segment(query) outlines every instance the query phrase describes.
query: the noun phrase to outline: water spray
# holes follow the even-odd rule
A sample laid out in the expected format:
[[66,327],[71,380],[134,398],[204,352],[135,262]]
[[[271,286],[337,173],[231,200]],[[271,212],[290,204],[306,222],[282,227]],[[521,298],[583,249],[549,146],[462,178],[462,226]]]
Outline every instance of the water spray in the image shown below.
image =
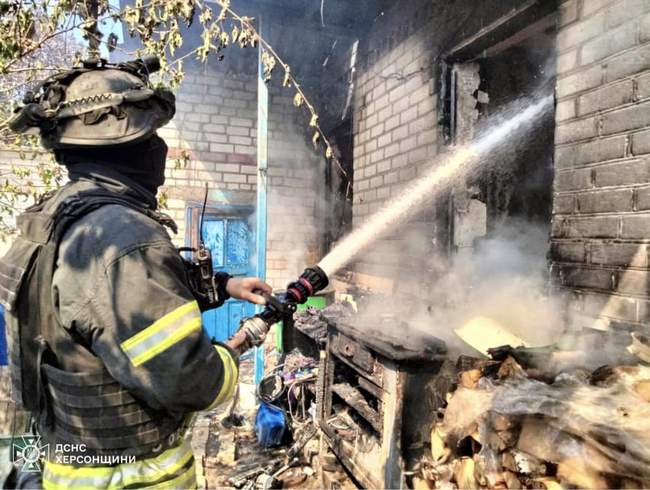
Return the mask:
[[273,324],[295,313],[298,304],[304,304],[310,296],[324,289],[329,283],[328,277],[338,271],[398,223],[441,190],[448,188],[453,181],[465,175],[480,162],[482,157],[493,150],[527,122],[536,120],[552,104],[553,96],[548,96],[518,112],[518,114],[493,128],[473,143],[456,149],[443,159],[436,162],[428,172],[388,203],[360,227],[351,233],[314,267],[307,268],[296,281],[289,284],[286,293],[278,297],[265,295],[267,305],[261,313],[243,320],[239,330],[245,332],[247,340],[246,348],[261,345],[268,331]]
[[447,189],[454,181],[463,176],[479,164],[482,158],[502,144],[516,131],[529,122],[538,120],[545,110],[552,107],[553,97],[548,96],[520,110],[517,114],[491,129],[473,143],[459,148],[435,162],[431,169],[389,202],[372,216],[359,228],[352,232],[326,256],[318,264],[327,276],[331,276],[347,264],[388,231],[442,190]]

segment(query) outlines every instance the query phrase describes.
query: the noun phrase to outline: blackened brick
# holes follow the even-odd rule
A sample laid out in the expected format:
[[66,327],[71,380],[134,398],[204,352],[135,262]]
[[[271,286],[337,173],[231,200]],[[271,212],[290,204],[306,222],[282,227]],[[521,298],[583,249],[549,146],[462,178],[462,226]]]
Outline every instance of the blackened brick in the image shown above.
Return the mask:
[[594,182],[597,187],[636,184],[640,184],[650,182],[650,160],[631,160],[623,161],[618,163],[599,166],[593,169],[594,175]]
[[584,213],[619,212],[632,211],[633,207],[633,190],[629,189],[595,192],[586,193],[578,195],[578,208],[579,212]]
[[601,162],[624,157],[627,142],[625,136],[619,136],[614,138],[601,139],[590,142],[567,146],[557,148],[555,157],[556,163],[556,168],[562,169],[595,162]]
[[614,266],[623,266],[644,267],[648,267],[648,253],[646,245],[604,242],[595,242],[591,244],[590,253],[590,262],[594,264]]
[[557,173],[555,177],[555,191],[560,192],[574,190],[584,190],[592,188],[592,179],[591,175],[592,173],[591,169],[574,169],[576,170],[562,171]]
[[602,129],[602,133],[606,135],[620,132],[642,128],[650,125],[650,101],[642,104],[636,105],[603,115]]
[[639,155],[647,153],[650,153],[650,131],[643,131],[645,132],[635,133],[632,137],[632,153],[635,155]]
[[576,199],[574,195],[555,195],[553,199],[553,214],[569,214],[573,213],[576,209]]
[[628,270],[630,269],[617,272],[617,285],[616,290],[620,293],[646,296],[650,296],[650,272],[646,271]]
[[587,139],[597,135],[597,121],[595,117],[582,120],[563,124],[556,127],[555,139],[556,143],[561,144]]
[[641,211],[650,210],[650,188],[645,188],[641,189],[636,189],[636,210]]
[[608,270],[595,268],[567,267],[561,267],[562,284],[566,286],[604,290],[611,290],[613,286],[613,272]]
[[637,99],[642,99],[650,97],[650,73],[637,78],[637,93],[636,95]]
[[650,235],[650,215],[645,214],[643,215],[622,216],[622,225],[621,238],[636,239],[647,239]]
[[553,260],[559,262],[569,262],[584,263],[586,259],[585,243],[581,242],[556,242],[551,245],[551,255]]
[[579,115],[584,115],[606,109],[613,108],[633,101],[633,83],[630,79],[622,82],[607,86],[590,93],[583,95],[579,98]]
[[571,0],[562,4],[559,11],[559,25],[564,26],[578,19],[578,0]]
[[572,218],[566,218],[562,220],[554,220],[559,222],[559,234],[554,236],[570,238],[616,238],[618,234],[619,218],[611,215],[606,217]]

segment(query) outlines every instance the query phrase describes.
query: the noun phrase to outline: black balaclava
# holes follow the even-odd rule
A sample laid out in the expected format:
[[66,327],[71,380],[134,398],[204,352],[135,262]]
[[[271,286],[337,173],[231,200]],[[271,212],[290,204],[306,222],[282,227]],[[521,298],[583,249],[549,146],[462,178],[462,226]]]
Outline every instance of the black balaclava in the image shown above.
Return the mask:
[[93,163],[105,166],[131,179],[155,195],[158,189],[164,182],[165,165],[168,148],[163,139],[154,134],[146,140],[130,145],[124,145],[112,147],[78,148],[55,150],[55,156],[58,163],[67,166],[72,173],[76,164]]

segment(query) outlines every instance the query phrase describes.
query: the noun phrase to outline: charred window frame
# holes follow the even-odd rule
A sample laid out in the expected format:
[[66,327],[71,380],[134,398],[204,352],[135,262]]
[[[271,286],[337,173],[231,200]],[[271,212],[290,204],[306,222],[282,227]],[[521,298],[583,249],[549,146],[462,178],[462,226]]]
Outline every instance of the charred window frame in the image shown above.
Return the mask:
[[513,43],[520,42],[522,36],[545,25],[554,24],[558,7],[558,0],[529,0],[522,5],[480,30],[474,35],[467,38],[441,56],[438,69],[439,91],[439,121],[445,145],[454,145],[456,138],[456,122],[457,82],[456,75],[453,68],[455,64],[466,63],[485,57],[497,50],[503,50]]
[[[436,68],[438,77],[438,121],[445,147],[457,144],[458,75],[455,66],[489,57],[523,41],[532,33],[556,24],[558,0],[528,0],[519,7],[502,16],[473,35],[465,39],[442,55]],[[440,218],[436,240],[443,245],[448,258],[452,256],[454,251],[454,201],[451,192],[438,201],[435,212]]]

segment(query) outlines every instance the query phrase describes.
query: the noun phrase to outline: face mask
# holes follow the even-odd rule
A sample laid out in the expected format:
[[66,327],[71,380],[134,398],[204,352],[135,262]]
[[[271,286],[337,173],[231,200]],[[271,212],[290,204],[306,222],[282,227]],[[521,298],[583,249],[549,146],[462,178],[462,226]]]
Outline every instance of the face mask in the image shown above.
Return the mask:
[[164,185],[166,159],[168,148],[163,139],[154,134],[147,139],[136,144],[120,147],[108,147],[58,150],[55,154],[58,162],[69,167],[76,164],[91,163],[103,165],[133,180],[155,195],[159,186]]
[[128,148],[122,158],[115,160],[115,164],[111,165],[116,171],[132,179],[152,193],[155,194],[160,186],[164,184],[165,178],[165,170],[168,148],[164,140],[156,135],[154,135],[145,141]]

